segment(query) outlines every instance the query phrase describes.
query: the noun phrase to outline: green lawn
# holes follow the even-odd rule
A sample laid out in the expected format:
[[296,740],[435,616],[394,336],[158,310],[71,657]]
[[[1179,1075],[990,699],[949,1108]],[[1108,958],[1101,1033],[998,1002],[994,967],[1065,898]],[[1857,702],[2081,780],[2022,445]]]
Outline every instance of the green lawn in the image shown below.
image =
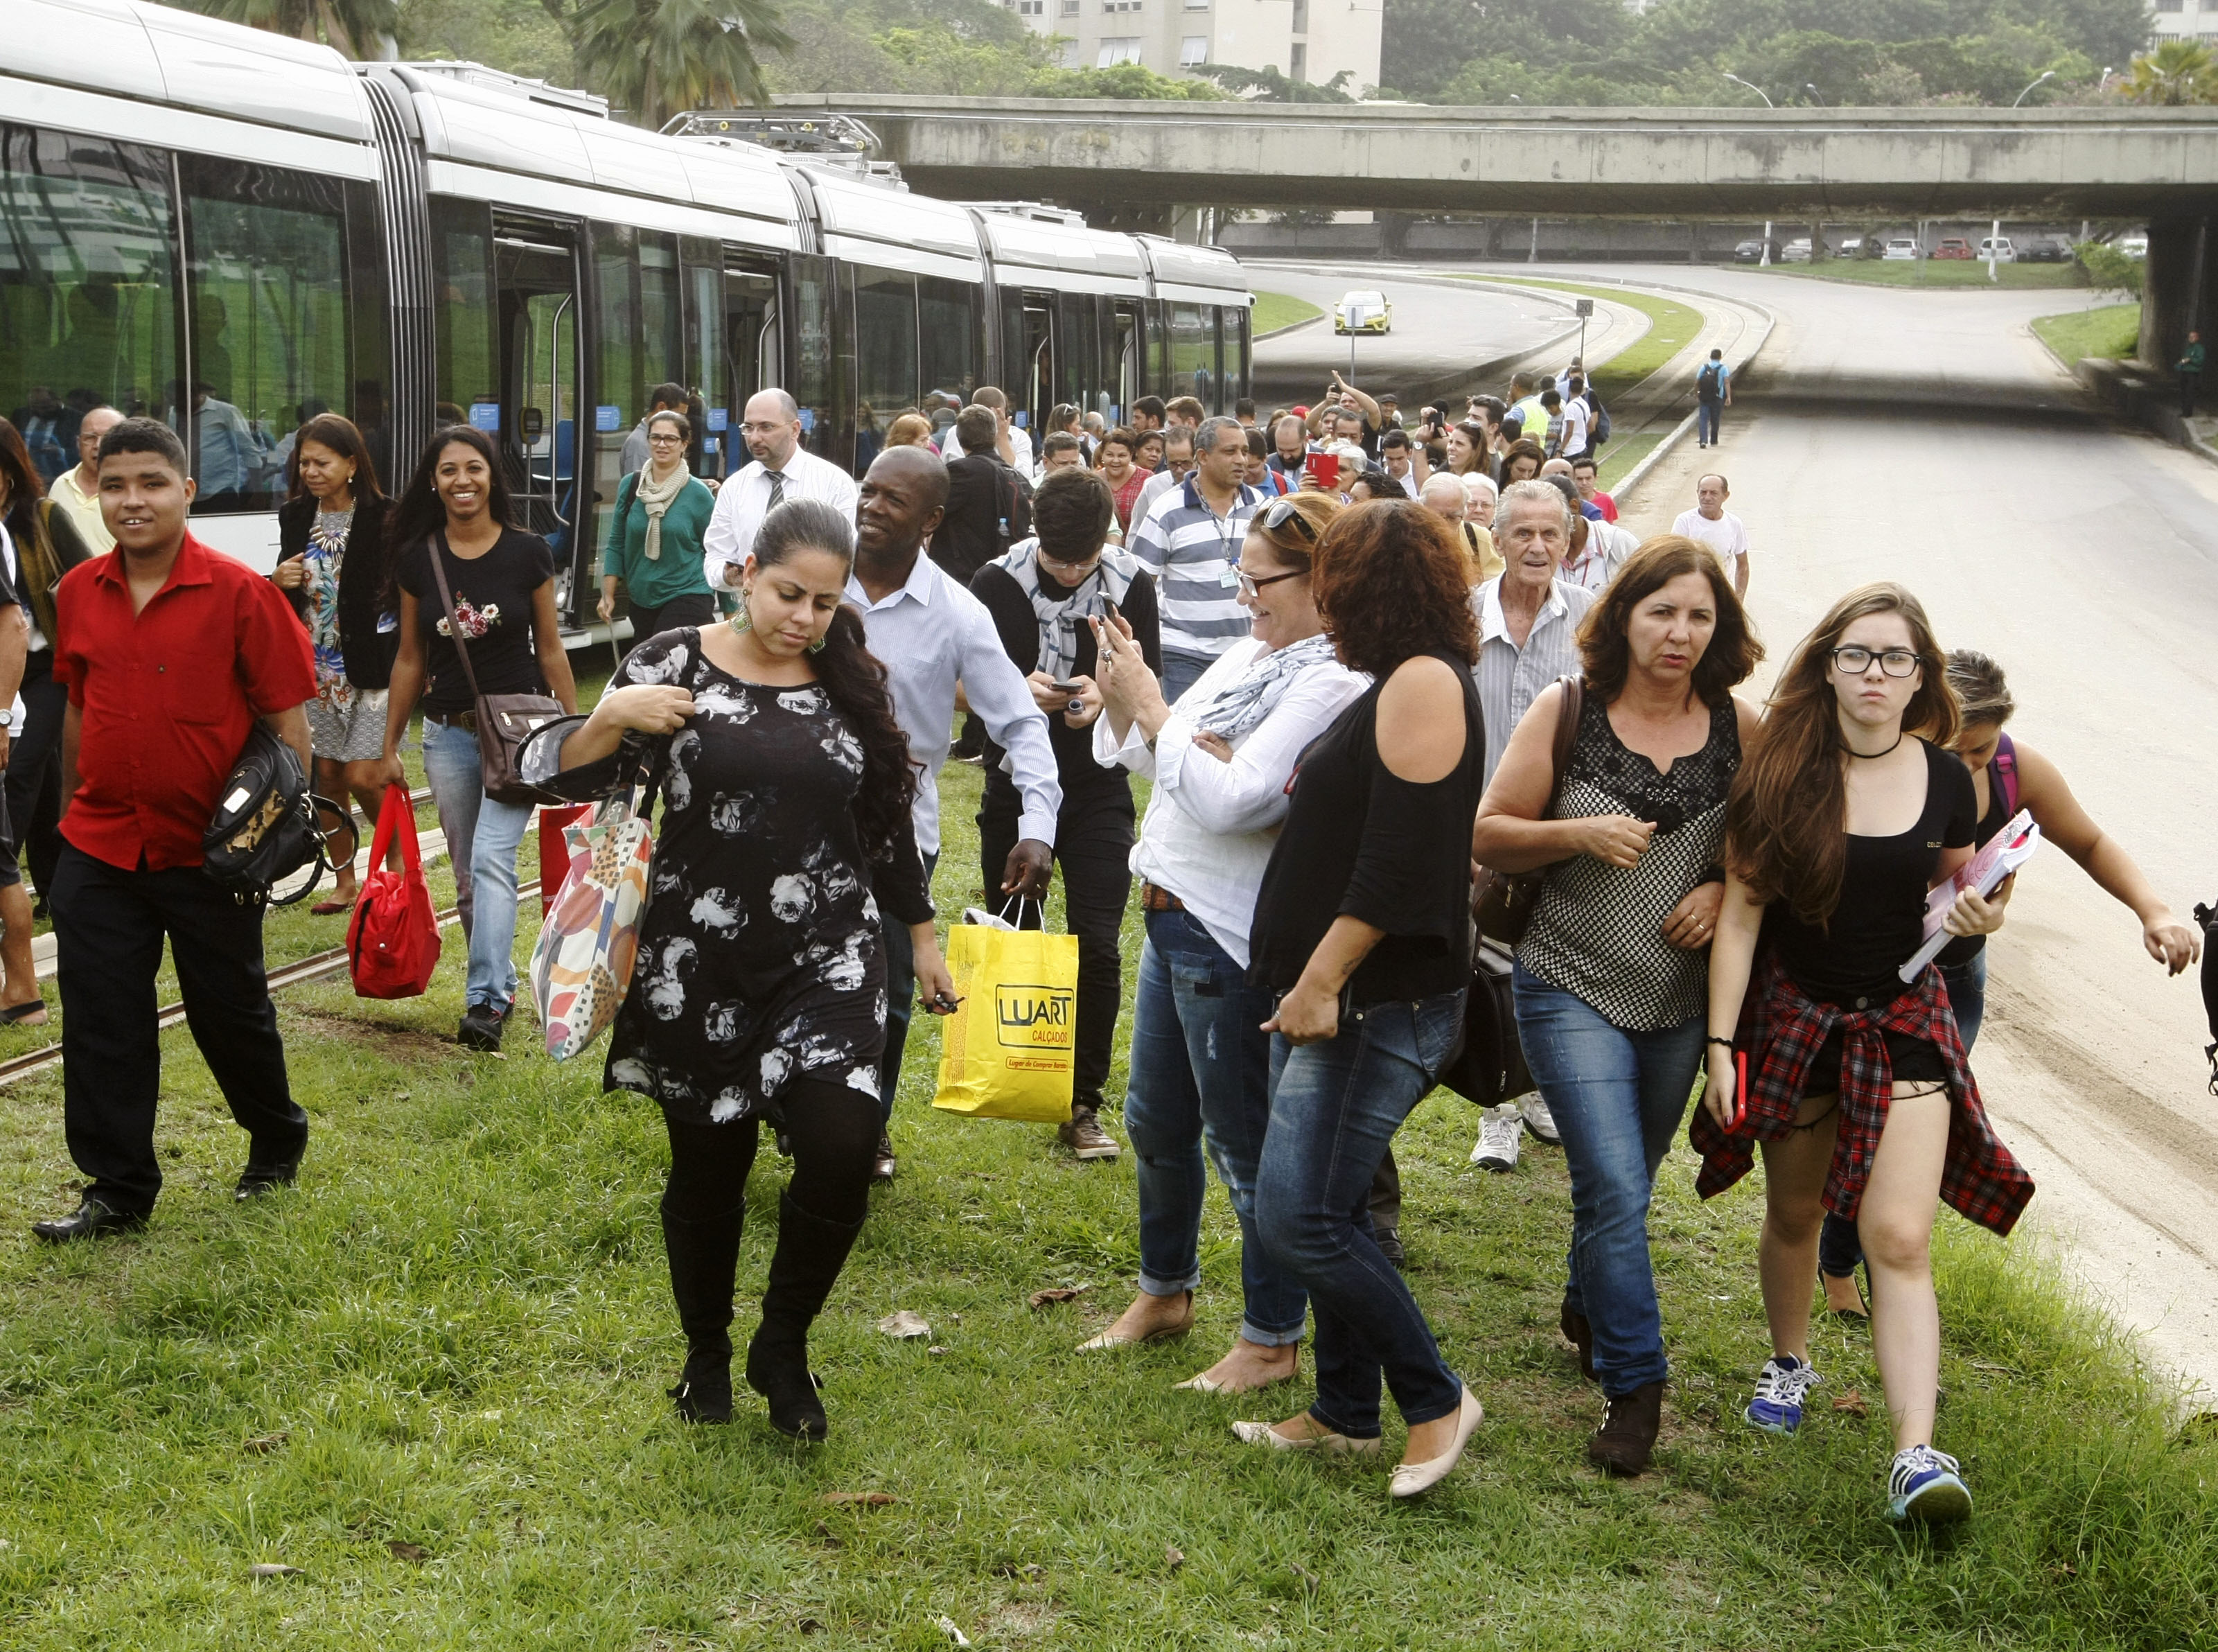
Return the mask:
[[[354,1000],[342,981],[287,994],[280,1013],[314,1138],[299,1191],[241,1210],[227,1196],[243,1147],[183,1031],[165,1036],[165,1201],[146,1235],[57,1253],[31,1247],[22,1225],[68,1203],[58,1077],[0,1090],[0,1642],[14,1652],[160,1649],[950,1648],[943,1618],[980,1648],[1225,1649],[2218,1648],[2218,1440],[2176,1430],[2163,1392],[2110,1331],[2061,1296],[2038,1254],[1943,1222],[1943,1446],[1963,1456],[1981,1511],[1955,1538],[1894,1533],[1879,1519],[1887,1435],[1866,1335],[1828,1323],[1814,1349],[1827,1379],[1801,1438],[1758,1435],[1737,1419],[1765,1346],[1753,1263],[1759,1187],[1698,1205],[1683,1147],[1664,1168],[1652,1228],[1676,1374],[1656,1472],[1618,1484],[1588,1469],[1579,1449],[1601,1408],[1554,1330],[1570,1206],[1561,1154],[1536,1147],[1509,1178],[1470,1167],[1474,1114],[1444,1093],[1425,1103],[1399,1139],[1413,1286],[1490,1414],[1465,1466],[1420,1507],[1389,1507],[1384,1464],[1317,1462],[1240,1446],[1227,1422],[1297,1409],[1307,1387],[1222,1401],[1170,1389],[1228,1346],[1238,1317],[1237,1230],[1212,1189],[1198,1332],[1186,1343],[1099,1358],[1072,1350],[1124,1302],[1136,1265],[1133,1162],[1076,1166],[1038,1129],[931,1114],[935,1033],[920,1026],[895,1128],[904,1154],[814,1344],[835,1432],[815,1451],[779,1441],[750,1397],[730,1428],[682,1426],[662,1395],[681,1361],[655,1214],[666,1148],[652,1105],[599,1090],[599,1053],[565,1067],[537,1055],[526,1015],[501,1060],[467,1057],[452,1043],[462,962],[455,933],[432,994],[382,1005]],[[975,887],[976,770],[946,774],[941,904],[960,906]],[[742,1335],[763,1281],[784,1166],[765,1153],[740,1275]],[[871,1328],[895,1308],[926,1316],[930,1339],[895,1343]],[[1075,1302],[1033,1311],[1032,1291],[1082,1285]]]
[[1257,337],[1321,316],[1325,312],[1320,306],[1287,294],[1257,291],[1251,318],[1252,334]]
[[1597,472],[1597,485],[1604,492],[1612,491],[1661,441],[1667,431],[1651,431],[1629,436],[1606,444]]
[[2035,332],[2069,368],[2085,357],[2116,358],[2133,356],[2138,346],[2141,306],[2132,302],[2037,318],[2030,324]]
[[1986,263],[1974,260],[1919,260],[1836,259],[1815,264],[1775,264],[1771,266],[1735,266],[1766,274],[1857,282],[1879,285],[1949,288],[1994,286],[2021,288],[2077,288],[2087,285],[2084,272],[2075,261],[2059,263],[2000,263],[1996,266],[1997,281],[1990,282]]
[[1638,340],[1596,366],[1592,379],[1608,403],[1639,384],[1695,340],[1704,321],[1700,310],[1662,295],[1613,287],[1589,287],[1564,282],[1465,274],[1460,279],[1512,283],[1520,286],[1550,289],[1625,305],[1645,314],[1651,325]]

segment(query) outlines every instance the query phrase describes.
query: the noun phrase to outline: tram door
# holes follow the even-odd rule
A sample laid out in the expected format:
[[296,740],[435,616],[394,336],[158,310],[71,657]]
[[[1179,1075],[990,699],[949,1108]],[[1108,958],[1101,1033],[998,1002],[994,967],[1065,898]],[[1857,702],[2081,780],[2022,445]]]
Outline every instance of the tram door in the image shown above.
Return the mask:
[[1098,407],[1112,427],[1128,421],[1131,405],[1143,391],[1142,356],[1145,327],[1139,300],[1117,300],[1112,316],[1111,354],[1112,368],[1111,384],[1100,399],[1107,405]]
[[1026,426],[1035,433],[1035,443],[1058,395],[1051,301],[1048,294],[1025,293],[1011,341],[1017,348],[1013,357],[1019,365],[1016,383],[1007,387],[1016,396],[1016,409],[1026,412]]
[[500,448],[520,525],[545,537],[556,554],[558,607],[568,612],[578,550],[585,539],[575,524],[592,520],[590,507],[581,512],[577,487],[581,382],[579,263],[573,232],[542,220],[519,223],[496,221],[494,243],[501,393]]
[[[751,461],[740,430],[746,401],[759,390],[780,385],[784,382],[779,342],[780,324],[778,285],[774,269],[765,262],[741,257],[728,248],[723,273],[723,325],[724,380],[728,387],[729,411],[723,436],[728,470],[737,470]],[[716,422],[713,410],[709,418],[712,427]]]

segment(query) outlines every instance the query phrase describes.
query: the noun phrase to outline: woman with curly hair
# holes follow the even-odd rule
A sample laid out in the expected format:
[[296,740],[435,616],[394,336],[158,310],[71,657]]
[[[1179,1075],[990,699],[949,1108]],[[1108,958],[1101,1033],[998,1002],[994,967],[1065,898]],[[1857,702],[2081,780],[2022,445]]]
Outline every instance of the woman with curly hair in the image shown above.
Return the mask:
[[1471,962],[1469,838],[1482,787],[1484,728],[1471,677],[1477,637],[1460,548],[1448,523],[1417,502],[1353,505],[1326,528],[1314,551],[1310,592],[1340,664],[1374,680],[1304,752],[1292,775],[1286,818],[1260,886],[1251,937],[1250,983],[1274,994],[1269,1119],[1256,1178],[1256,1228],[1270,1259],[1310,1293],[1315,1320],[1316,1398],[1307,1411],[1277,1424],[1235,1423],[1240,1439],[1277,1450],[1377,1452],[1382,1373],[1408,1427],[1408,1448],[1391,1486],[1397,1499],[1424,1492],[1453,1469],[1482,1414],[1478,1401],[1442,1358],[1422,1312],[1376,1241],[1366,1203],[1394,1132],[1433,1084],[1459,1034]]
[[728,623],[668,630],[634,648],[590,716],[562,741],[558,789],[584,798],[630,786],[641,765],[665,802],[635,974],[613,1030],[604,1085],[652,1096],[663,1106],[672,1158],[661,1211],[672,1285],[689,1353],[672,1397],[686,1420],[720,1423],[732,1417],[730,1321],[746,1194],[762,1118],[770,1118],[794,1155],[759,1328],[749,1345],[744,1371],[781,1433],[821,1440],[829,1426],[807,1366],[807,1336],[862,1226],[881,1122],[877,1068],[884,1038],[886,967],[879,937],[878,903],[909,927],[919,993],[938,1013],[952,1006],[952,987],[936,942],[932,901],[911,824],[916,780],[881,664],[866,651],[860,616],[841,603],[852,559],[852,529],[823,501],[793,499],[766,515],[743,571],[740,609]]
[[[1922,941],[1928,895],[1970,860],[1978,813],[1970,773],[1948,748],[1960,730],[1961,706],[1921,604],[1902,586],[1880,582],[1842,597],[1798,648],[1770,698],[1763,739],[1736,775],[1726,816],[1727,888],[1712,950],[1708,996],[1708,1085],[1691,1136],[1705,1161],[1696,1186],[1708,1198],[1745,1175],[1762,1142],[1767,1202],[1758,1263],[1772,1350],[1744,1415],[1758,1429],[1791,1434],[1819,1377],[1809,1363],[1808,1333],[1821,1218],[1825,1209],[1856,1221],[1873,1284],[1874,1352],[1894,1425],[1896,1451],[1888,1479],[1890,1519],[1943,1523],[1968,1516],[1972,1500],[1955,1460],[1933,1449],[1940,1336],[1929,1250],[1936,1198],[1999,1234],[2008,1234],[2033,1192],[2032,1182],[1989,1129],[1938,968],[1929,963],[1906,987],[1899,972]],[[1944,917],[1950,934],[1986,933],[2000,925],[2000,909],[1965,889]]]

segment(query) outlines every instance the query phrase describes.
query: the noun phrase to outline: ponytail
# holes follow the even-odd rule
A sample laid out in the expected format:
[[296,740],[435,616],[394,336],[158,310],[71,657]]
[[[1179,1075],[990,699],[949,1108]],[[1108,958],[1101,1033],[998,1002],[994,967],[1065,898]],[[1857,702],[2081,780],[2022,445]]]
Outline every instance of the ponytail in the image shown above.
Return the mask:
[[865,857],[881,862],[890,857],[909,819],[918,789],[918,770],[911,757],[908,739],[895,719],[886,667],[868,651],[862,616],[852,608],[843,603],[833,614],[821,649],[810,659],[820,684],[858,738],[864,751],[864,771],[852,809]]

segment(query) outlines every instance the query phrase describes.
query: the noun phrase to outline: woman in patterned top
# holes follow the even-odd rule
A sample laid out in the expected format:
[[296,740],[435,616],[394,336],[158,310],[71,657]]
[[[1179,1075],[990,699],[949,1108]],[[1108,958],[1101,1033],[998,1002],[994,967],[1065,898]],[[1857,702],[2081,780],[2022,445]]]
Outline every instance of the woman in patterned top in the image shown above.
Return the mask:
[[[317,794],[337,800],[351,795],[374,827],[382,792],[379,773],[392,665],[398,643],[398,627],[381,596],[386,581],[383,531],[387,504],[360,430],[342,416],[325,412],[309,420],[298,433],[288,467],[289,496],[279,511],[280,560],[270,578],[285,594],[309,631],[314,658],[318,695],[305,707],[313,740]],[[352,910],[358,891],[350,853],[338,866],[333,894],[310,909],[324,916]]]
[[766,515],[742,577],[740,609],[727,624],[668,630],[633,649],[590,717],[563,741],[559,789],[585,797],[630,784],[641,752],[665,804],[634,980],[615,1024],[604,1083],[650,1096],[662,1104],[672,1150],[662,1222],[688,1359],[672,1396],[689,1420],[726,1421],[732,1416],[729,1324],[747,1180],[763,1117],[771,1121],[794,1156],[759,1328],[747,1350],[746,1379],[768,1400],[773,1426],[797,1439],[823,1439],[828,1425],[807,1366],[806,1338],[862,1225],[881,1121],[877,1074],[887,1011],[878,903],[909,925],[919,994],[935,1013],[955,1006],[910,818],[916,783],[905,737],[895,723],[884,668],[866,652],[860,616],[841,603],[852,560],[852,529],[830,504],[795,498]]
[[1653,1451],[1667,1367],[1645,1222],[1655,1176],[1675,1135],[1701,1059],[1709,943],[1724,889],[1718,863],[1729,788],[1758,726],[1756,712],[1732,695],[1763,653],[1727,578],[1708,549],[1688,539],[1665,535],[1636,553],[1589,611],[1577,634],[1584,677],[1569,770],[1553,773],[1555,739],[1567,696],[1560,684],[1543,690],[1515,731],[1480,807],[1471,852],[1484,865],[1510,873],[1549,869],[1513,976],[1518,1024],[1526,1057],[1563,1139],[1574,1197],[1573,1234],[1560,1324],[1606,1397],[1604,1423],[1587,1445],[1589,1459],[1613,1473],[1639,1474]]

